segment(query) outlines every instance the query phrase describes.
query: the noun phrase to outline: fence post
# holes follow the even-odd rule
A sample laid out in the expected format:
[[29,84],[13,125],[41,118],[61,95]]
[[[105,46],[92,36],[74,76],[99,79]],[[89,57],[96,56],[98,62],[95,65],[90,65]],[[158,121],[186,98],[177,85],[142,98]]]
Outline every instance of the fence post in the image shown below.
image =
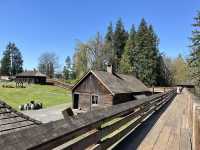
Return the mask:
[[154,93],[154,87],[152,87],[152,96]]
[[194,105],[193,120],[193,145],[194,143],[193,148],[195,150],[200,150],[200,133],[199,135],[200,131],[200,106],[198,106]]

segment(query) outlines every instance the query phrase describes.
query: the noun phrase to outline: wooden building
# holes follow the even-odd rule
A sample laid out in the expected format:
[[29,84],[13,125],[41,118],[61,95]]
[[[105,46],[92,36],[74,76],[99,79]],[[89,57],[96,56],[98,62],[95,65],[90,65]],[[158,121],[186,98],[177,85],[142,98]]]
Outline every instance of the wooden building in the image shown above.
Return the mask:
[[85,75],[73,86],[72,90],[73,104],[73,108],[75,109],[79,109],[84,110],[86,111],[95,109],[109,106],[125,102],[138,99],[143,98],[150,94],[152,94],[151,93],[147,87],[139,80],[135,77],[131,75],[117,74],[112,71],[112,66],[107,67],[107,72],[101,71],[90,71]]
[[27,71],[16,75],[16,81],[28,82],[31,83],[42,84],[46,83],[46,77],[47,79],[46,75],[43,74],[38,71]]
[[195,86],[194,81],[191,81],[187,80],[187,81],[182,82],[175,85],[178,86],[188,88],[195,88]]

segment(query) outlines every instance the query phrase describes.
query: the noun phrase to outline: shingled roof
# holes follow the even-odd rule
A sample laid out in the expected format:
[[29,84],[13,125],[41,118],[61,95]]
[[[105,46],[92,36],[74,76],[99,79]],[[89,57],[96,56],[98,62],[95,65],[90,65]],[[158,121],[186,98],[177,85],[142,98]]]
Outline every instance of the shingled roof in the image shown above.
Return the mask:
[[141,92],[149,91],[149,89],[138,79],[134,76],[132,75],[128,75],[113,73],[111,73],[103,71],[96,71],[90,70],[83,78],[82,77],[80,81],[76,83],[72,89],[75,89],[77,85],[81,82],[91,73],[109,90],[113,95],[115,94],[124,93]]
[[35,120],[17,111],[7,104],[5,102],[1,101],[0,102],[0,135],[1,135],[13,132],[27,128],[39,125],[42,123],[40,122]]
[[16,77],[20,76],[21,77],[26,77],[24,76],[33,77],[46,77],[46,75],[41,73],[38,71],[26,71],[21,73],[20,73],[16,75]]

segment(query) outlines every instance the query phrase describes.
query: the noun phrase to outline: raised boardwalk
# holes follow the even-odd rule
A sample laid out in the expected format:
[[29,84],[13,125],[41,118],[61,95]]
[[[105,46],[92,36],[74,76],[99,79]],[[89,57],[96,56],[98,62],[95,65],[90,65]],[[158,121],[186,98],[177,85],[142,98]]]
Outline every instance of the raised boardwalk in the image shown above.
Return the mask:
[[190,101],[188,100],[188,96],[185,90],[181,94],[176,96],[176,97],[166,110],[161,116],[158,120],[155,125],[150,131],[139,146],[138,149],[141,150],[170,150],[188,150],[192,149],[192,145],[191,141],[192,137],[192,132],[189,123],[190,114],[190,110],[187,108],[190,108]]
[[[154,121],[150,120],[147,120],[146,125],[147,123],[146,127],[145,125],[139,129],[138,130],[139,135],[133,135],[129,136],[122,141],[116,149],[125,149],[130,150],[128,149],[149,150],[192,150],[192,127],[191,112],[192,104],[191,100],[189,100],[190,97],[187,90],[185,89],[184,89],[181,94],[177,95],[173,101],[161,113],[161,115],[157,116],[156,121],[154,116]],[[141,138],[141,133],[145,133],[144,128],[148,128],[145,136]],[[148,124],[152,124],[153,121],[153,126]],[[139,139],[140,141],[137,140]]]

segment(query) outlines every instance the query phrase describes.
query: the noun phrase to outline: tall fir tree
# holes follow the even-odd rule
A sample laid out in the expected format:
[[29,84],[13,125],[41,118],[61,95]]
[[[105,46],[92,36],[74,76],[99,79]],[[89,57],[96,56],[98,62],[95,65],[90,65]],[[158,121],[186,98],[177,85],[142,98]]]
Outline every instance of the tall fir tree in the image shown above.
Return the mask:
[[195,23],[193,24],[194,30],[192,32],[192,39],[191,37],[192,44],[191,46],[192,50],[191,52],[189,61],[191,73],[192,78],[196,83],[198,86],[199,88],[200,86],[200,10],[195,18],[194,17]]
[[143,81],[144,81],[145,76],[143,76],[143,70],[147,68],[144,68],[144,63],[146,59],[145,54],[144,56],[145,49],[144,49],[147,41],[146,36],[148,32],[148,29],[146,21],[143,19],[142,19],[135,37],[135,50],[134,48],[135,55],[133,56],[135,61],[134,66],[135,66],[134,71],[136,72],[136,76]]
[[12,65],[11,69],[12,75],[15,75],[19,73],[23,72],[23,61],[22,56],[20,50],[16,47],[14,43],[13,42],[12,53]]
[[162,54],[159,54],[157,60],[157,69],[156,67],[157,73],[157,85],[160,86],[169,86],[170,84],[170,75],[169,70],[166,65],[163,58]]
[[16,47],[15,43],[9,43],[6,48],[6,49],[3,54],[3,57],[1,61],[1,73],[4,75],[16,75],[17,73],[21,73],[23,70],[23,61],[22,56],[20,50]]
[[7,49],[3,52],[3,58],[1,60],[1,74],[4,75],[9,76],[10,74],[11,68],[10,53],[11,53],[9,49],[5,48]]
[[109,25],[110,26],[108,26],[106,35],[105,36],[105,41],[106,43],[111,42],[112,44],[113,40],[113,26],[111,21]]
[[123,73],[133,73],[134,67],[134,61],[133,57],[134,55],[135,41],[135,37],[136,33],[134,25],[132,25],[129,35],[129,37],[126,43],[124,52],[122,56],[122,58],[120,62],[120,72]]
[[151,64],[151,77],[149,81],[150,84],[152,85],[156,85],[160,82],[161,84],[162,77],[160,76],[162,71],[163,70],[159,70],[162,68],[159,68],[159,64],[161,60],[158,47],[159,41],[157,36],[156,33],[155,33],[152,25],[150,25],[149,28],[149,49],[148,56],[149,64]]
[[158,41],[157,37],[154,32],[152,26],[148,26],[145,20],[143,19],[142,19],[137,33],[135,39],[136,45],[134,51],[135,54],[133,59],[134,61],[134,67],[135,65],[134,71],[136,72],[136,76],[144,82],[145,84],[150,86],[158,84],[157,83],[157,71],[158,51]]
[[109,62],[112,64],[116,63],[115,62],[116,55],[115,53],[113,41],[114,32],[113,31],[113,26],[111,22],[107,28],[107,30],[104,40],[103,55],[103,70],[107,69],[106,68],[106,63]]
[[119,19],[116,24],[115,30],[113,36],[113,45],[116,56],[115,61],[115,67],[118,72],[119,68],[120,61],[122,57],[122,55],[124,52],[125,45],[128,38],[128,32],[126,32],[123,24],[121,19]]
[[72,67],[71,63],[71,59],[68,55],[65,61],[65,65],[63,69],[63,71],[64,79],[67,80],[71,78],[71,65]]

